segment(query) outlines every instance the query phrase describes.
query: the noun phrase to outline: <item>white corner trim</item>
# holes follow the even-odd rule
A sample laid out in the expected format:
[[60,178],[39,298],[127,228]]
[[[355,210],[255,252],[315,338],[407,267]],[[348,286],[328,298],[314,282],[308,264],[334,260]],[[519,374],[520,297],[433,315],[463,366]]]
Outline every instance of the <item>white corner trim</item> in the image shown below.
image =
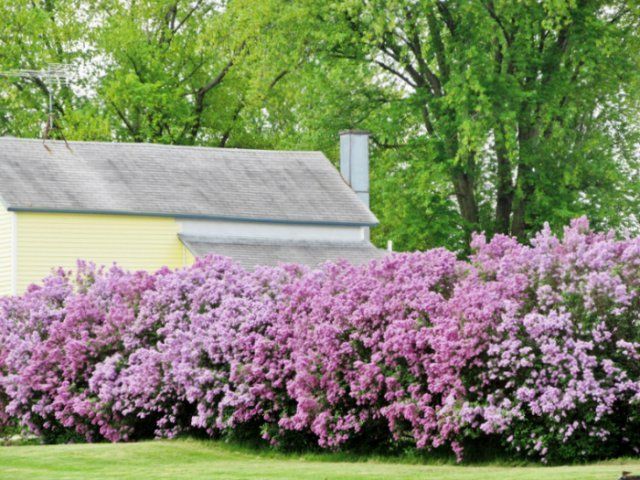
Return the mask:
[[17,292],[18,266],[18,233],[17,222],[18,224],[17,214],[14,212],[9,212],[11,216],[11,294],[16,296]]
[[187,253],[188,251],[186,245],[182,242],[181,241],[182,257],[182,267],[186,267],[188,266],[187,257]]

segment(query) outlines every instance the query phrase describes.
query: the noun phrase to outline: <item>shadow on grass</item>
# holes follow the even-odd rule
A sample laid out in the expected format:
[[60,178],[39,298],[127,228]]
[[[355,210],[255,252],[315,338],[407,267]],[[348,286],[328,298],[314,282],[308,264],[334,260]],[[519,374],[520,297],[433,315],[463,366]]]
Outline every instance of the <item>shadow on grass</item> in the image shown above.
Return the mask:
[[238,431],[232,436],[216,439],[207,438],[203,436],[188,436],[180,437],[176,440],[195,440],[232,452],[256,455],[264,458],[283,459],[296,459],[320,462],[366,462],[429,465],[472,465],[476,466],[487,465],[511,467],[516,466],[541,466],[541,463],[516,459],[509,457],[496,439],[490,438],[466,442],[465,447],[465,458],[459,463],[450,448],[444,447],[428,450],[416,448],[407,443],[383,441],[370,433],[364,438],[356,438],[348,444],[341,447],[339,451],[333,451],[320,448],[314,438],[300,434],[286,437],[281,440],[278,446],[273,446],[254,433]]
[[[213,439],[202,434],[181,436],[169,441],[191,443],[231,454],[242,454],[276,460],[301,460],[311,462],[344,463],[370,463],[444,466],[460,465],[464,466],[527,467],[556,466],[561,464],[545,465],[539,462],[510,457],[500,444],[497,438],[487,437],[466,442],[464,446],[464,460],[458,463],[450,448],[444,447],[430,450],[418,449],[407,444],[396,442],[385,442],[370,435],[365,438],[358,438],[338,451],[328,451],[319,447],[314,438],[300,434],[283,438],[281,443],[276,447],[261,439],[255,432],[239,430],[231,436]],[[34,437],[20,437],[14,434],[14,441],[0,437],[0,445],[16,447],[46,444],[85,443],[77,438],[60,438],[56,441]],[[601,464],[621,464],[638,461],[638,458],[625,457],[608,460],[594,460]],[[573,462],[565,465],[583,465],[591,462]]]

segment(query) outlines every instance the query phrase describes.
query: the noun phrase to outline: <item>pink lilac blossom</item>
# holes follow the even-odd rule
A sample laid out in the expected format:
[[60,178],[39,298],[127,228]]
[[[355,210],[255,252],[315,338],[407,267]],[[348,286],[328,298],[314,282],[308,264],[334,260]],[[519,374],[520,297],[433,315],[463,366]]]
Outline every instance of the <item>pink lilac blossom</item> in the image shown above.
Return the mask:
[[548,460],[615,455],[640,449],[640,239],[616,239],[612,233],[593,233],[585,219],[578,219],[558,238],[546,227],[528,247],[500,234],[489,241],[482,235],[474,236],[470,260],[462,261],[443,248],[414,254],[397,254],[357,267],[344,262],[326,264],[314,270],[292,265],[246,271],[226,257],[207,257],[184,269],[132,273],[80,263],[76,275],[60,270],[18,297],[0,298],[0,425],[16,425],[54,440],[69,433],[93,440],[115,441],[198,432],[215,437],[245,429],[275,444],[300,436],[328,449],[349,448],[359,442],[400,442],[422,448],[450,447],[460,459],[469,440],[490,436],[498,438],[509,451]]

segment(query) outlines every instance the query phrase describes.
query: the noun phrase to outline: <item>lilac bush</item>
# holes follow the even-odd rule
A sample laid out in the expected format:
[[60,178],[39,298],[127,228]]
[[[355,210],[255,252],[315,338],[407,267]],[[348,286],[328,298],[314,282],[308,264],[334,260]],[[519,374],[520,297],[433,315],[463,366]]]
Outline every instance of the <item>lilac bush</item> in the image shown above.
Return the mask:
[[326,449],[351,448],[358,445],[412,445],[418,448],[451,448],[461,459],[465,443],[492,436],[515,455],[554,461],[638,453],[640,434],[640,240],[592,232],[583,218],[568,227],[561,238],[544,229],[528,247],[501,235],[488,241],[481,235],[474,237],[472,256],[465,262],[443,248],[414,254],[396,254],[357,268],[342,261],[311,270],[293,265],[247,271],[229,259],[209,256],[184,269],[129,273],[116,268],[102,269],[81,262],[75,275],[60,270],[19,297],[0,298],[0,425],[17,425],[51,440],[86,439],[115,441],[176,434],[233,435],[240,431],[280,444],[311,441]]
[[460,370],[474,350],[463,346],[466,327],[447,314],[447,299],[451,294],[458,264],[454,255],[438,248],[427,253],[396,255],[361,269],[345,263],[329,265],[297,282],[291,293],[286,314],[295,325],[293,341],[295,376],[288,384],[288,391],[297,406],[295,414],[279,421],[284,429],[311,430],[322,446],[335,448],[361,433],[369,434],[372,426],[382,422],[395,438],[412,438],[419,447],[439,445],[455,438],[458,427],[451,422],[450,405],[464,396]]
[[460,413],[469,431],[500,435],[508,448],[545,459],[582,458],[598,455],[611,455],[621,451],[640,453],[640,294],[640,239],[615,240],[613,233],[601,234],[590,232],[586,219],[579,219],[566,229],[562,240],[552,235],[548,227],[534,239],[531,247],[520,246],[512,239],[497,236],[488,244],[482,236],[475,237],[474,244],[477,252],[472,259],[475,268],[485,279],[483,284],[516,287],[502,300],[502,311],[491,327],[492,333],[484,355],[484,364],[474,385],[475,394],[469,396]]
[[45,280],[41,287],[33,286],[21,297],[4,298],[0,304],[2,327],[3,375],[0,379],[0,386],[6,399],[3,412],[34,433],[53,437],[69,431],[93,440],[100,438],[115,440],[121,438],[127,430],[121,418],[97,402],[89,386],[93,376],[101,367],[101,363],[120,351],[124,351],[123,339],[127,328],[135,319],[136,308],[141,294],[152,286],[154,279],[144,272],[126,273],[115,267],[106,272],[88,264],[79,263],[76,277],[72,278],[70,273],[60,270]]
[[267,422],[272,410],[279,408],[273,393],[279,381],[279,363],[289,361],[290,355],[276,356],[265,354],[279,344],[278,333],[279,324],[274,314],[281,287],[303,271],[296,267],[264,269],[249,273],[228,259],[219,256],[197,260],[192,268],[171,272],[165,271],[157,273],[154,288],[145,293],[137,318],[131,323],[128,340],[135,350],[118,369],[109,367],[99,394],[100,402],[110,404],[121,415],[152,419],[156,436],[172,436],[198,428],[210,435],[262,417]]

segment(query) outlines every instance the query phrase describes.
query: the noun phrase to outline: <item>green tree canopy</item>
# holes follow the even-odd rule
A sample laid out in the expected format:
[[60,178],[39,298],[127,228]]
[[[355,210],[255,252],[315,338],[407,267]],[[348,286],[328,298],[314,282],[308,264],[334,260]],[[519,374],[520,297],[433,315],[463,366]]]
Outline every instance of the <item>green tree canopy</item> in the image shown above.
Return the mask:
[[[620,225],[638,209],[638,91],[640,12],[637,3],[625,1],[522,1],[481,0],[454,2],[435,0],[365,0],[326,2],[307,1],[327,30],[324,62],[338,58],[372,66],[368,84],[377,86],[387,101],[383,107],[370,104],[370,115],[362,123],[373,131],[378,145],[375,189],[381,202],[382,232],[391,236],[399,234],[404,247],[419,247],[429,243],[423,233],[446,243],[436,232],[447,232],[451,239],[464,239],[471,230],[508,233],[524,239],[548,220],[556,227],[585,212],[600,226]],[[435,233],[428,225],[435,221]]]
[[[556,228],[578,215],[587,213],[596,227],[637,226],[640,182],[638,176],[640,9],[637,1],[565,0],[469,0],[99,0],[0,0],[0,69],[41,68],[50,62],[72,63],[79,76],[72,86],[56,90],[56,134],[71,139],[105,139],[219,146],[320,149],[337,161],[337,132],[346,127],[366,128],[372,132],[372,208],[381,221],[373,237],[381,245],[390,237],[400,249],[411,249],[442,245],[465,250],[471,230],[513,234],[524,240],[547,220]],[[0,133],[37,137],[46,118],[47,85],[35,79],[0,78]]]

